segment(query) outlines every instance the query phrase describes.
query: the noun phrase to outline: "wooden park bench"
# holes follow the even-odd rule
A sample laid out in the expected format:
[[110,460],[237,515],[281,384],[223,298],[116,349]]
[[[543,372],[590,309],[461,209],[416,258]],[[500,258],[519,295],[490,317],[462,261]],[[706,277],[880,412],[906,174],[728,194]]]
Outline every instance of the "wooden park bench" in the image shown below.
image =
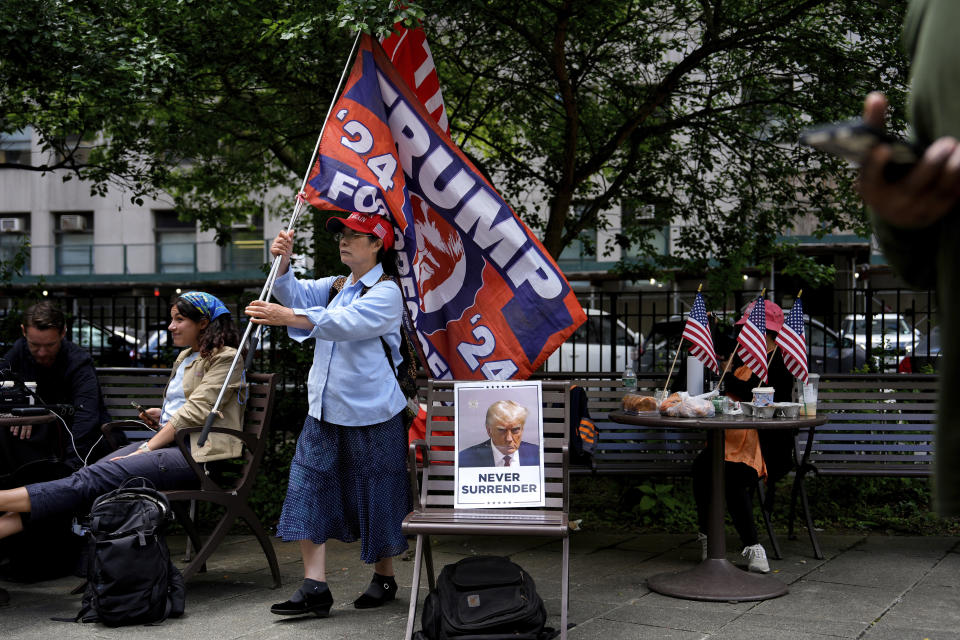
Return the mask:
[[831,374],[819,381],[818,412],[827,414],[829,422],[816,428],[814,433],[801,432],[796,439],[797,474],[794,481],[789,519],[789,534],[792,538],[797,498],[801,501],[816,558],[823,558],[809,511],[806,482],[810,474],[822,476],[911,477],[929,477],[933,470],[937,391],[939,382],[937,374]]
[[[587,392],[590,417],[598,429],[597,440],[590,466],[571,466],[571,474],[591,473],[604,475],[683,476],[691,474],[692,463],[706,442],[705,436],[695,431],[680,429],[669,431],[639,427],[615,423],[609,420],[608,415],[613,410],[621,409],[624,392],[620,379],[579,378],[572,381],[572,385],[581,387]],[[664,378],[638,378],[638,393],[652,396],[655,390],[663,388]]]
[[[278,562],[270,538],[256,514],[250,508],[248,502],[266,446],[276,392],[276,374],[247,373],[246,378],[244,423],[242,432],[220,429],[220,433],[227,433],[242,440],[244,446],[241,458],[216,462],[217,470],[208,474],[206,469],[190,457],[187,442],[189,434],[200,431],[202,426],[178,430],[176,444],[183,452],[199,480],[199,488],[166,491],[178,520],[186,531],[196,553],[183,572],[185,580],[204,570],[205,562],[220,544],[238,518],[243,519],[258,540],[267,559],[272,575],[274,588],[279,587],[281,582]],[[153,433],[136,420],[137,412],[131,400],[147,408],[161,406],[165,386],[170,375],[170,369],[128,368],[98,368],[97,373],[105,403],[114,421],[103,426],[105,435],[110,441],[113,430],[122,430],[132,442],[151,437]],[[202,540],[196,528],[194,502],[210,502],[223,507],[223,511],[207,540]],[[191,502],[191,508],[187,509],[183,502]]]

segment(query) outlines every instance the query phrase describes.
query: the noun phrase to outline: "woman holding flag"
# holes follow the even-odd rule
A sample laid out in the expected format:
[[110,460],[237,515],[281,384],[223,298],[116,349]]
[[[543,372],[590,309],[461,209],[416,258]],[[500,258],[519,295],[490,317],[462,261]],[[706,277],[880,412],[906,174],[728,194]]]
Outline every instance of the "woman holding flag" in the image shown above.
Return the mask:
[[407,405],[391,363],[400,363],[402,295],[392,276],[396,276],[393,226],[386,218],[353,212],[348,218],[329,218],[326,224],[339,245],[341,261],[351,270],[350,276],[298,281],[289,269],[294,233],[281,231],[271,246],[271,254],[282,257],[274,293],[283,305],[254,300],[245,310],[254,323],[288,327],[289,336],[300,342],[315,338],[314,357],[308,380],[309,409],[291,466],[289,484],[277,532],[284,541],[299,541],[304,567],[304,582],[288,601],[271,606],[271,612],[280,615],[314,614],[326,618],[334,601],[325,574],[325,542],[332,538],[347,542],[361,540],[361,560],[374,566],[373,579],[363,594],[353,602],[355,608],[376,608],[395,598],[397,590],[391,559],[408,547],[400,526],[409,509],[409,489],[406,462],[407,436],[402,415]]

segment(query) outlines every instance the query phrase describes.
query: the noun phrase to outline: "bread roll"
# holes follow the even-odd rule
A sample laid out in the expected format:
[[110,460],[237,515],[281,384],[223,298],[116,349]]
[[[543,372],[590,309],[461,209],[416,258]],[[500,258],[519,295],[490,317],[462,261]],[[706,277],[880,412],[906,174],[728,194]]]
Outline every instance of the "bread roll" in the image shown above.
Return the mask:
[[676,405],[680,403],[682,399],[679,393],[674,393],[669,396],[661,403],[659,408],[661,413],[666,413],[667,410]]
[[629,411],[653,411],[657,410],[657,403],[654,397],[633,394],[626,394],[623,399],[623,409]]

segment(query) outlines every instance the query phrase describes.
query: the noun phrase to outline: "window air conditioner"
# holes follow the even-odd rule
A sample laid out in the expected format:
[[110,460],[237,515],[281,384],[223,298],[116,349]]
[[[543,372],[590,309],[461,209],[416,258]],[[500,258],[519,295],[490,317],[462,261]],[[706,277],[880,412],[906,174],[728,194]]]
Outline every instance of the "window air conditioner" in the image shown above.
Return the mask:
[[10,218],[0,218],[0,232],[12,232],[10,233],[22,232],[24,227],[24,222],[21,218],[15,217]]
[[638,208],[636,215],[636,219],[639,221],[653,221],[655,218],[656,210],[656,206],[651,204],[645,204]]
[[61,231],[82,231],[86,230],[86,218],[81,215],[69,214],[71,215],[60,215],[60,227]]

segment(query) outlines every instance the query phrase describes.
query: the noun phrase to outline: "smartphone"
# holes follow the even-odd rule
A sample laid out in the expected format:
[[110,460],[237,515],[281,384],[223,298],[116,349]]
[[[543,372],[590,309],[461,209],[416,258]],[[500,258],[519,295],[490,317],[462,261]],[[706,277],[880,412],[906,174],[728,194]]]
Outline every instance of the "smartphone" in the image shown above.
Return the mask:
[[878,144],[888,144],[891,149],[891,159],[884,171],[887,180],[896,179],[905,176],[922,155],[922,150],[905,140],[896,137],[884,131],[865,124],[862,120],[856,119],[850,121],[815,127],[801,132],[800,143],[842,158],[857,165],[861,164],[868,152]]
[[150,426],[156,426],[156,422],[147,414],[143,406],[135,401],[131,401],[130,403],[138,412],[144,418],[144,422]]

